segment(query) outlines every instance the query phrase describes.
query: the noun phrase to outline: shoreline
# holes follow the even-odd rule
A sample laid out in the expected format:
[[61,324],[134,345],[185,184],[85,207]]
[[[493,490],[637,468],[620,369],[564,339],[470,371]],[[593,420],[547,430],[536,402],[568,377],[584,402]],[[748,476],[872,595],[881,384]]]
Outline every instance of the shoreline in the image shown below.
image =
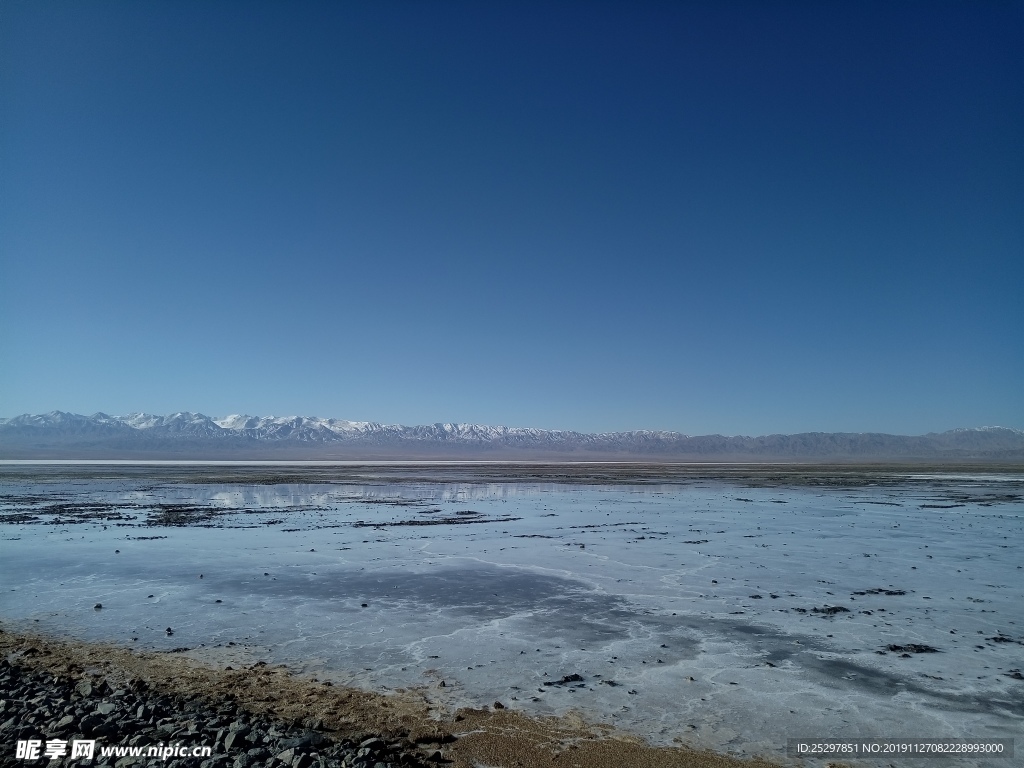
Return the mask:
[[[250,716],[268,718],[285,726],[309,728],[333,741],[361,742],[375,737],[403,749],[414,765],[444,764],[458,768],[557,765],[585,768],[778,768],[779,764],[761,759],[748,760],[684,747],[654,747],[605,725],[590,723],[574,712],[560,717],[532,717],[496,705],[479,709],[462,708],[450,712],[428,701],[421,690],[399,689],[385,695],[323,682],[260,661],[241,669],[196,658],[184,652],[138,651],[116,645],[86,642],[15,631],[4,622],[0,626],[0,657],[14,666],[42,672],[75,684],[85,681],[117,687],[131,685],[167,695],[197,696],[214,708],[229,702]],[[210,764],[229,766],[238,757],[229,751],[226,758]],[[258,765],[286,765],[273,756]],[[53,738],[52,734],[42,733],[37,738]]]
[[[1020,530],[1024,477],[1017,473],[894,472],[877,468],[686,468],[562,466],[535,467],[240,468],[0,468],[10,482],[4,505],[0,573],[6,585],[1,624],[17,649],[29,643],[60,676],[116,666],[121,677],[145,675],[163,687],[236,702],[288,724],[314,722],[348,740],[383,735],[422,759],[431,748],[470,768],[542,765],[750,765],[825,765],[826,759],[799,760],[785,750],[788,735],[963,734],[1012,735],[1022,716],[1016,648],[1024,619],[1014,595],[1020,571],[1008,542]],[[280,768],[265,757],[235,765],[233,756],[199,768]],[[66,690],[60,706],[72,727],[87,714]],[[41,737],[5,732],[6,741]],[[214,715],[206,731],[229,723]],[[132,716],[115,725],[138,728]]]

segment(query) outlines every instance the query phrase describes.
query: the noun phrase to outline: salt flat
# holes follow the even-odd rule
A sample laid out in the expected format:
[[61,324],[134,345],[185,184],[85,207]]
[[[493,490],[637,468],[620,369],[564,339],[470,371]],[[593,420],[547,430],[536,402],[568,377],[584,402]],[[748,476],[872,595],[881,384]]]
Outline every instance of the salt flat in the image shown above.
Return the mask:
[[[363,467],[0,467],[0,619],[14,627],[154,649],[184,648],[226,664],[264,659],[368,690],[423,687],[440,707],[493,704],[542,715],[574,710],[657,743],[679,743],[783,760],[787,737],[1014,737],[1024,728],[1024,561],[1024,473],[906,468],[425,466]],[[1008,761],[952,760],[943,765],[1008,765]]]

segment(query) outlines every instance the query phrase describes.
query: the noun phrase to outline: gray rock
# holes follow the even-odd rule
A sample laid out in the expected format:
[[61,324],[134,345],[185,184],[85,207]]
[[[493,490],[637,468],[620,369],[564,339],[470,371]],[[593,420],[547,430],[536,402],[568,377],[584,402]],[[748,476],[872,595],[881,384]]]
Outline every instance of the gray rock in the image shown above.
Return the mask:
[[225,750],[230,751],[241,747],[245,742],[245,734],[241,731],[230,731],[224,741],[224,746]]
[[282,739],[280,743],[284,747],[304,747],[317,745],[326,741],[326,738],[321,734],[312,731],[309,731],[298,737]]
[[[201,762],[200,768],[388,768],[426,765],[421,756],[409,750],[409,741],[388,742],[378,736],[362,739],[358,746],[352,736],[335,743],[322,732],[298,729],[295,722],[285,723],[247,711],[232,700],[211,704],[197,696],[179,696],[161,692],[136,679],[115,692],[104,679],[64,680],[0,658],[0,721],[0,741],[36,737],[41,733],[51,733],[62,738],[100,738],[106,746],[145,746],[158,743],[214,744],[214,754]],[[149,761],[132,756],[104,757],[98,755],[93,768],[110,768],[147,765]],[[199,761],[174,757],[163,764],[163,768],[195,768]],[[313,718],[304,718],[303,724],[324,725]],[[105,697],[118,696],[117,702]]]

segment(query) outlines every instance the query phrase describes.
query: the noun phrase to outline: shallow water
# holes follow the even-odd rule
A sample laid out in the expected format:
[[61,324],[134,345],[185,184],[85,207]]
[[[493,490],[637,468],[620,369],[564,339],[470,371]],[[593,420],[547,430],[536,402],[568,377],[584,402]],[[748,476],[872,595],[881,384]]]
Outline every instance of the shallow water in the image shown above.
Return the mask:
[[[660,743],[679,743],[781,760],[790,737],[1014,737],[1024,727],[1024,683],[1007,674],[1024,667],[1024,475],[1008,473],[880,472],[789,483],[775,475],[733,478],[712,472],[645,474],[642,482],[541,482],[535,472],[500,483],[500,468],[481,474],[437,466],[377,478],[373,471],[333,481],[300,473],[252,482],[242,472],[221,483],[215,471],[190,475],[157,467],[96,473],[0,468],[0,617],[16,626],[155,649],[198,648],[228,663],[260,658],[368,689],[426,686],[432,699],[447,706],[501,703],[533,714],[562,713],[571,709]],[[935,647],[935,653],[889,651],[910,644]],[[583,681],[552,685],[571,673]]]

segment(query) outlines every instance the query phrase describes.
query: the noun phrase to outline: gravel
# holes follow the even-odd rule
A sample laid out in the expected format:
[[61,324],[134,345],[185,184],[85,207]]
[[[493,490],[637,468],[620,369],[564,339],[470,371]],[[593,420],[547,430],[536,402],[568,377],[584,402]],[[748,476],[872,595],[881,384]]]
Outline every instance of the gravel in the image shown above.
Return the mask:
[[[116,768],[138,765],[160,765],[166,768],[285,768],[392,768],[436,765],[439,755],[432,761],[417,752],[417,745],[409,740],[391,741],[378,737],[355,740],[318,730],[319,723],[287,723],[246,711],[229,696],[215,702],[198,695],[184,696],[156,690],[141,680],[131,680],[123,687],[113,688],[101,677],[81,679],[58,678],[51,673],[19,665],[17,660],[0,659],[0,766],[42,766],[87,765]],[[106,747],[171,746],[212,748],[210,757],[159,757],[101,756],[100,749]],[[96,748],[93,763],[70,757],[73,740],[96,739]],[[32,762],[16,758],[15,749],[18,740],[41,740],[40,758]],[[65,740],[68,754],[51,761],[42,756],[47,741]]]

